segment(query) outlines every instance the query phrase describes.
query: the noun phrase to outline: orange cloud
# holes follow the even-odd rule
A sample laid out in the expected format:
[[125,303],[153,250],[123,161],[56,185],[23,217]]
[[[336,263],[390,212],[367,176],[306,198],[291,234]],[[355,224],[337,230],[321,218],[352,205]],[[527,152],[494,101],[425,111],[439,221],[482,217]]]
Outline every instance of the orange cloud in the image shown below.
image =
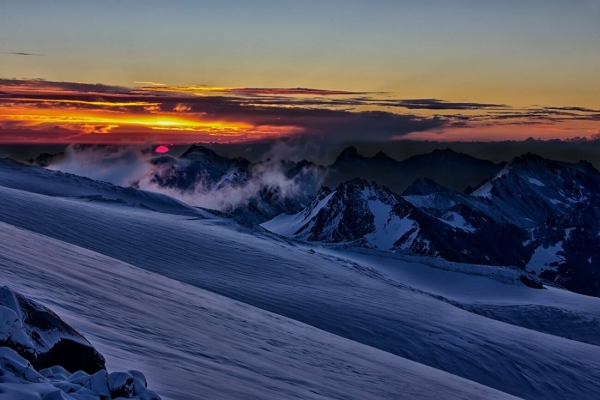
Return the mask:
[[182,103],[178,103],[174,109],[174,111],[179,112],[186,112],[191,111],[191,106]]
[[401,138],[440,140],[479,140],[524,139],[530,136],[549,138],[564,138],[572,136],[589,136],[600,120],[600,110],[574,106],[515,108],[506,104],[446,101],[432,98],[420,99],[394,99],[388,94],[302,88],[237,88],[198,86],[168,86],[151,82],[137,82],[151,86],[129,88],[100,84],[30,80],[0,79],[0,141],[45,139],[55,137],[59,140],[67,140],[77,136],[78,140],[118,141],[122,139],[144,141],[159,136],[169,141],[239,140],[296,135],[303,135],[339,141],[360,140],[390,140]]

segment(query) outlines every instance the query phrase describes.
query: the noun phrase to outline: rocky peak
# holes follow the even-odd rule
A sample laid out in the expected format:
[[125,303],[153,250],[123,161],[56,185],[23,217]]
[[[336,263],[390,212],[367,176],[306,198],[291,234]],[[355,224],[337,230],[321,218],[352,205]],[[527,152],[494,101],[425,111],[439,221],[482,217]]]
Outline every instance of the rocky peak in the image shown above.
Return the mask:
[[374,155],[371,159],[371,160],[379,162],[396,163],[397,161],[390,157],[382,151],[380,151]]
[[435,193],[451,193],[452,191],[440,185],[436,182],[428,178],[419,178],[414,181],[409,186],[402,194],[403,196],[416,195],[427,195]]
[[334,163],[334,165],[340,163],[340,162],[344,162],[356,160],[360,160],[364,159],[364,157],[358,153],[357,147],[353,146],[349,146],[342,151]]
[[196,144],[192,144],[179,158],[190,159],[202,158],[207,159],[218,159],[223,158],[216,153],[212,150],[202,145]]

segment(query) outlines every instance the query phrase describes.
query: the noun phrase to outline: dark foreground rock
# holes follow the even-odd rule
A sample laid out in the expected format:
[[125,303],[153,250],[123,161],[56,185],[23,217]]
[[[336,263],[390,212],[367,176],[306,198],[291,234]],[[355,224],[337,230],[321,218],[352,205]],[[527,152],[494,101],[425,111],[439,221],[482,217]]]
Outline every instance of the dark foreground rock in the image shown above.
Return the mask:
[[60,365],[68,371],[73,372],[80,370],[92,374],[105,368],[105,360],[83,336],[49,309],[5,287],[1,287],[0,292],[0,306],[12,310],[22,324],[22,330],[28,338],[32,348],[26,349],[10,346],[31,363],[37,370]]
[[109,400],[118,398],[148,400],[161,400],[160,396],[155,392],[147,388],[147,381],[143,373],[139,371],[119,372],[107,373],[104,358],[82,335],[47,308],[4,286],[0,291],[0,398],[19,399],[26,395],[26,399],[43,400]]

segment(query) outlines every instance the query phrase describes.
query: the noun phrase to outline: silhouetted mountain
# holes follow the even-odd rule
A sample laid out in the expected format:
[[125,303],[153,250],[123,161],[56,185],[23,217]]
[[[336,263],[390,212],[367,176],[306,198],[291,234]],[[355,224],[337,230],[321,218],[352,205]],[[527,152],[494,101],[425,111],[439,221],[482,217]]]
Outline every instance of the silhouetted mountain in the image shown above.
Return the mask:
[[43,167],[47,167],[53,163],[55,163],[61,160],[65,157],[65,152],[60,152],[55,154],[49,153],[42,153],[36,157],[36,159],[31,158],[24,161],[30,164]]
[[331,166],[326,182],[328,186],[336,186],[345,181],[355,178],[371,180],[383,185],[398,193],[402,193],[415,180],[421,178],[427,178],[435,181],[444,186],[454,190],[462,190],[471,185],[475,185],[493,176],[502,168],[503,164],[495,164],[490,161],[478,159],[469,155],[455,152],[449,149],[443,150],[436,150],[428,154],[414,156],[402,161],[397,161],[381,152],[370,158],[365,157],[359,154],[356,148],[352,146],[345,149]]
[[353,146],[349,146],[342,151],[335,161],[333,165],[337,165],[342,164],[347,162],[360,161],[367,159],[359,154],[357,148]]
[[426,178],[419,178],[409,185],[409,186],[402,194],[403,196],[418,195],[428,195],[436,193],[457,193],[453,191],[440,185],[436,182],[430,179]]

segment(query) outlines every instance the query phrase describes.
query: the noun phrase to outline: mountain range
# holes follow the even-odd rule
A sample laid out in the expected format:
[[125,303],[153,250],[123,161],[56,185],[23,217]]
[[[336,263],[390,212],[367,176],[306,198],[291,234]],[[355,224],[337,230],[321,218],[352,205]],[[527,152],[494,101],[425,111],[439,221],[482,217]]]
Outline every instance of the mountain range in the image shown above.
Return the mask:
[[359,178],[376,182],[398,193],[402,193],[411,183],[420,178],[428,178],[445,187],[455,190],[463,190],[493,176],[502,169],[504,163],[496,164],[487,160],[478,159],[467,154],[456,152],[450,149],[436,150],[427,154],[413,156],[402,161],[398,161],[388,156],[381,151],[370,158],[360,155],[355,146],[351,146],[342,151],[333,164],[329,166],[325,184],[331,187],[355,178]]
[[401,196],[374,182],[354,180],[340,184],[334,190],[323,188],[312,203],[300,212],[293,215],[281,215],[263,224],[265,228],[286,236],[302,240],[329,243],[342,243],[388,251],[424,255],[465,263],[516,266],[577,292],[595,296],[600,296],[600,173],[587,162],[571,164],[550,160],[531,154],[516,158],[507,164],[494,176],[473,189],[461,192],[448,189],[427,178],[414,181]]
[[[429,256],[456,262],[517,267],[574,291],[600,297],[600,210],[600,174],[590,163],[583,161],[572,164],[547,159],[529,153],[505,163],[497,164],[445,149],[397,161],[380,152],[370,158],[360,155],[355,147],[347,147],[330,166],[320,166],[307,161],[266,160],[253,163],[241,157],[226,158],[201,145],[193,145],[178,157],[166,155],[152,157],[150,173],[133,183],[134,187],[143,188],[150,183],[150,189],[176,195],[186,203],[229,215],[246,226],[257,224],[275,233],[298,240],[331,244],[343,244],[391,252]],[[52,159],[52,155],[44,155],[40,160]]]
[[[493,176],[467,190],[446,188],[429,177],[418,178],[401,193],[360,178],[315,190],[298,212],[280,213],[259,225],[224,211],[203,209],[172,197],[174,189],[154,184],[153,192],[141,189],[149,175],[139,178],[138,188],[121,186],[59,171],[0,159],[0,272],[4,283],[40,303],[49,305],[104,355],[107,368],[125,370],[142,369],[158,392],[171,399],[220,398],[392,398],[512,398],[546,399],[585,398],[599,390],[599,299],[572,292],[593,291],[597,237],[596,190],[599,174],[585,163],[565,164],[526,155],[507,163]],[[278,161],[231,166],[199,156],[218,171],[220,186],[195,196],[243,194],[251,181],[277,188],[292,198],[302,185],[286,185],[283,164],[302,170],[302,163]],[[220,177],[237,168],[243,172],[264,168],[240,186]],[[198,161],[172,156],[175,170]],[[15,389],[1,376],[0,390]]]

